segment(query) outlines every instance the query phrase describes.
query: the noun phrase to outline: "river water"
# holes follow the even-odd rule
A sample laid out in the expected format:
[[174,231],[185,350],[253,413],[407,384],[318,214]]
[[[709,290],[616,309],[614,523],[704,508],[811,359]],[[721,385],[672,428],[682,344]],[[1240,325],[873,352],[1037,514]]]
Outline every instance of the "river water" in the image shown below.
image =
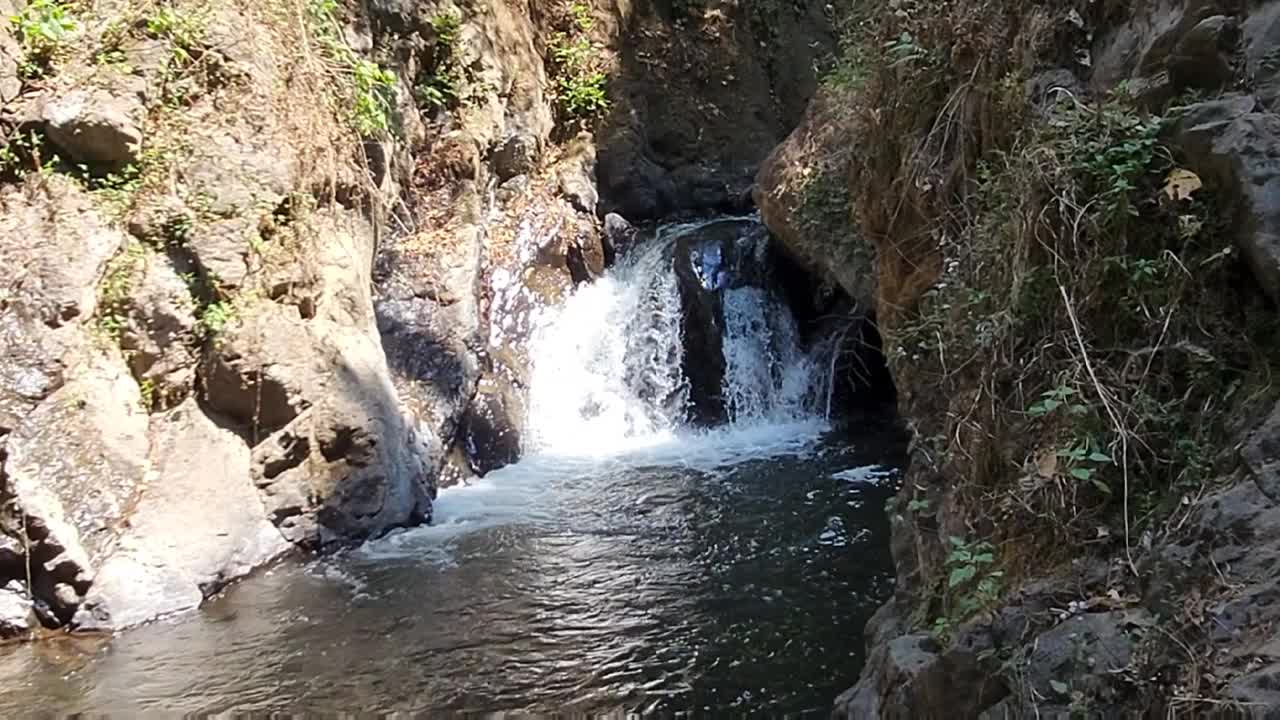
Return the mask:
[[108,638],[62,638],[0,652],[0,718],[38,712],[50,714],[393,711],[670,712],[742,710],[825,715],[835,695],[854,681],[863,661],[862,625],[893,587],[883,506],[894,491],[901,436],[888,424],[864,420],[835,434],[826,415],[828,358],[803,348],[787,309],[764,287],[723,287],[726,425],[709,430],[688,427],[683,420],[687,388],[681,376],[679,297],[671,268],[672,240],[695,225],[667,226],[605,278],[581,289],[534,335],[526,459],[469,485],[442,491],[432,526],[396,533],[335,557],[282,564],[232,587],[198,611]]

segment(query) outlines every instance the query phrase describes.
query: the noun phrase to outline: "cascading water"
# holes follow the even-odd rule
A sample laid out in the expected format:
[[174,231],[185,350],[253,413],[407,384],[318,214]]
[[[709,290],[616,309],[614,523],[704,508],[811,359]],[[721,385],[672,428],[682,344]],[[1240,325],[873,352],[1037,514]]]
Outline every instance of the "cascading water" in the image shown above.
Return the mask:
[[[578,290],[534,335],[531,350],[532,367],[526,451],[600,455],[673,440],[688,433],[685,422],[689,391],[682,369],[681,302],[676,273],[672,270],[674,243],[683,234],[696,231],[709,222],[663,226],[651,241],[601,280]],[[826,389],[830,384],[825,361],[802,352],[794,319],[786,305],[763,287],[747,286],[723,289],[724,330],[722,340],[725,370],[722,388],[732,431],[773,422],[814,435],[824,427]],[[749,251],[763,253],[763,244]],[[720,277],[710,283],[730,282]]]
[[[861,627],[892,586],[883,503],[891,493],[898,435],[867,428],[851,444],[824,442],[830,358],[801,349],[794,320],[758,273],[748,283],[728,264],[700,277],[702,298],[716,308],[723,376],[717,389],[728,422],[702,429],[687,423],[693,399],[681,290],[673,265],[686,232],[702,232],[706,222],[664,227],[600,281],[579,288],[558,310],[542,315],[528,354],[532,361],[524,459],[470,484],[441,491],[432,526],[401,532],[339,557],[280,567],[235,586],[197,614],[139,629],[114,640],[109,653],[69,649],[73,670],[54,654],[23,648],[0,659],[0,717],[39,707],[50,713],[181,713],[472,712],[825,712],[835,694],[855,678],[862,660]],[[748,232],[732,242],[760,242]]]

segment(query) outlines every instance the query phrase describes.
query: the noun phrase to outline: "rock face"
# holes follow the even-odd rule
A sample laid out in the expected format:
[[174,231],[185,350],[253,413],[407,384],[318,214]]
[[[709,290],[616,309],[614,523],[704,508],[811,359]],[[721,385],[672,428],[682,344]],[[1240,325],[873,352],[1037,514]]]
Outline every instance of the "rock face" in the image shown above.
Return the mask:
[[710,425],[725,421],[728,413],[722,395],[725,366],[722,342],[725,328],[723,292],[728,289],[747,286],[765,287],[767,279],[764,263],[765,231],[754,221],[727,220],[706,225],[682,235],[677,239],[674,260],[682,304],[683,352],[683,371],[690,384],[690,411],[694,422]]
[[834,280],[865,313],[873,307],[877,276],[874,253],[869,242],[857,235],[853,203],[848,191],[849,154],[843,147],[849,141],[844,133],[845,121],[839,117],[838,99],[818,96],[797,128],[764,161],[756,178],[754,198],[763,220],[779,241],[780,248],[804,269],[817,276]]
[[148,483],[109,559],[98,569],[99,576],[73,619],[78,627],[89,629],[118,629],[195,607],[228,582],[285,553],[289,545],[269,519],[250,477],[250,451],[242,439],[230,430],[219,426],[190,399],[172,411],[154,417]]
[[[297,546],[310,548],[355,541],[429,519],[435,479],[446,456],[439,438],[402,407],[381,342],[371,291],[376,230],[359,203],[370,198],[364,169],[331,154],[335,147],[354,150],[347,127],[323,105],[295,102],[305,69],[291,69],[287,84],[278,58],[296,55],[291,33],[272,33],[272,16],[230,20],[229,8],[214,2],[208,32],[187,40],[209,74],[169,75],[173,39],[126,30],[114,41],[123,63],[99,63],[71,55],[57,67],[58,80],[7,105],[0,123],[8,133],[12,116],[45,133],[50,146],[38,148],[43,163],[56,151],[67,163],[17,181],[24,157],[0,179],[0,461],[0,634],[24,633],[32,611],[43,625],[115,630],[194,607],[220,587]],[[102,193],[86,190],[100,181],[62,174],[80,164],[100,178],[134,164],[145,174],[140,183]],[[11,101],[10,55],[0,52],[0,96]],[[84,26],[76,42],[97,49],[105,23]],[[170,110],[165,123],[146,123],[162,103]],[[2,23],[0,51],[13,46],[10,25]],[[261,113],[261,108],[287,106],[291,114]],[[311,148],[324,148],[325,172]],[[215,29],[234,26],[244,31],[230,36]]]
[[611,82],[612,109],[598,137],[600,193],[604,212],[616,212],[634,222],[685,211],[707,210],[738,211],[762,159],[800,119],[818,84],[814,66],[836,46],[827,3],[806,1],[787,4],[731,3],[667,3],[644,0],[634,3],[630,17],[617,19],[617,32],[625,37],[618,47],[618,70]]
[[1274,299],[1280,300],[1280,164],[1275,157],[1280,148],[1280,115],[1257,111],[1257,102],[1250,95],[1197,104],[1188,108],[1173,131],[1173,142],[1187,154],[1190,167],[1235,199],[1238,229],[1236,243],[1247,258],[1264,289]]
[[[985,395],[978,386],[1005,368],[996,361],[979,361],[978,382],[950,386],[948,402],[932,403],[925,396],[938,393],[938,375],[897,378],[914,399],[903,406],[920,429],[917,443],[955,455],[967,446],[959,436],[970,431],[1000,436],[989,457],[968,465],[918,451],[902,496],[888,508],[893,522],[892,550],[898,578],[894,596],[867,627],[868,660],[858,684],[836,701],[837,717],[985,718],[1068,717],[1082,710],[1105,717],[1180,710],[1187,684],[1214,703],[1193,711],[1215,712],[1242,702],[1240,713],[1271,718],[1279,705],[1280,651],[1275,633],[1277,468],[1277,413],[1251,428],[1269,393],[1213,408],[1225,437],[1198,492],[1160,488],[1177,508],[1170,520],[1133,533],[1127,548],[1099,527],[1100,560],[1045,567],[1019,557],[985,609],[931,634],[927,618],[947,619],[949,550],[939,538],[1000,533],[1010,522],[992,507],[992,489],[955,470],[992,462],[1015,468],[1000,476],[1015,485],[1037,483],[1036,458],[1005,450],[1017,430],[980,420],[939,423],[939,418]],[[1280,82],[1280,4],[1176,0],[1128,7],[1122,12],[1037,13],[1006,5],[1027,28],[1052,16],[1054,46],[1021,67],[1029,113],[1044,120],[1061,87],[1085,107],[1096,107],[1115,91],[1167,119],[1161,141],[1170,151],[1170,169],[1190,170],[1201,180],[1220,226],[1199,237],[1227,256],[1246,259],[1231,278],[1247,288],[1248,312],[1232,317],[1232,332],[1249,337],[1250,349],[1269,348],[1269,337],[1248,322],[1270,323],[1280,292],[1276,167],[1280,149]],[[941,229],[921,232],[940,248],[921,280],[897,262],[923,267],[887,230],[915,226],[884,221],[884,198],[840,194],[871,170],[849,160],[849,144],[881,141],[895,149],[874,156],[884,177],[901,183],[883,194],[910,217],[940,180],[911,163],[928,134],[905,127],[900,107],[843,107],[834,94],[814,100],[803,123],[764,163],[755,196],[764,219],[793,260],[879,315],[956,322],[959,315],[901,312],[924,305],[924,289],[943,287],[938,267],[951,259],[947,219],[934,217]],[[999,155],[981,139],[964,146],[962,164]],[[1130,466],[1130,482],[1146,482],[1151,469]],[[884,84],[911,74],[891,71],[876,79]],[[913,84],[883,96],[908,100]],[[930,210],[965,206],[931,198]],[[927,368],[938,369],[942,337]],[[1159,206],[1172,214],[1189,212],[1173,203]],[[957,159],[940,150],[934,165]],[[942,370],[958,372],[949,354]],[[900,338],[910,332],[886,323]]]

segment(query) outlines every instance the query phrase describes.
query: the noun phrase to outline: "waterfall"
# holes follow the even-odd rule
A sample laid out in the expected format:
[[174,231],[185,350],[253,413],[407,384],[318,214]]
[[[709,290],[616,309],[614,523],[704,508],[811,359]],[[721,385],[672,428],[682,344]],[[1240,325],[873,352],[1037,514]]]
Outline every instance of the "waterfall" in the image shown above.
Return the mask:
[[[525,450],[597,454],[665,441],[690,431],[685,424],[690,386],[680,367],[683,349],[681,297],[673,262],[676,239],[709,224],[705,222],[665,225],[597,282],[579,287],[533,334],[530,347],[531,368]],[[723,308],[722,343],[725,369],[721,392],[731,428],[822,419],[829,382],[826,359],[801,349],[796,323],[785,303],[770,288],[753,285],[734,286],[731,279],[715,283]],[[763,244],[747,250],[763,258]],[[763,233],[757,233],[753,242],[763,243]]]

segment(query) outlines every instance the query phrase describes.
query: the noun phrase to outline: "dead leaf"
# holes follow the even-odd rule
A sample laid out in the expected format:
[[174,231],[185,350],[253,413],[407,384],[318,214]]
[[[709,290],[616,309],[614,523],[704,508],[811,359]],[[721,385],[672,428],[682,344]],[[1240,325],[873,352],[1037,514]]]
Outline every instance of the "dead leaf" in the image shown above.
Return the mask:
[[1175,168],[1167,176],[1163,191],[1172,200],[1179,201],[1190,199],[1194,193],[1203,187],[1203,183],[1199,176],[1192,171],[1181,168]]
[[1055,452],[1050,451],[1041,454],[1037,460],[1037,471],[1040,476],[1047,479],[1055,477],[1058,470],[1058,458]]

